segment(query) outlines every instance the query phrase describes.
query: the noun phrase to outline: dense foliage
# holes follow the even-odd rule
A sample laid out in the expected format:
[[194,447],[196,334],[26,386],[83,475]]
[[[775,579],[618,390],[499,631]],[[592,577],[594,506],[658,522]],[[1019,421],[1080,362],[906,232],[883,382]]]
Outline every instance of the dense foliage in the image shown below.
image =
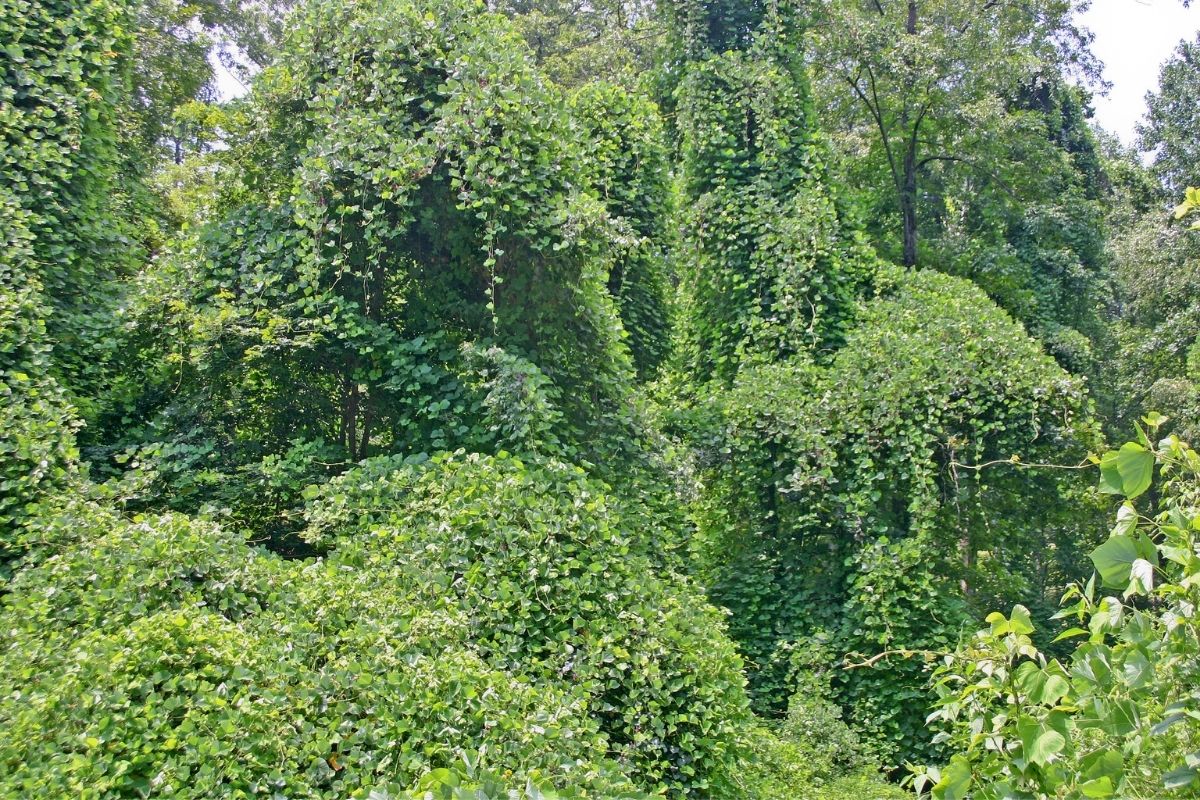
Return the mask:
[[705,3],[681,3],[678,24],[685,35],[682,45],[683,76],[675,92],[679,130],[682,240],[680,244],[682,359],[695,380],[732,379],[742,362],[770,361],[801,353],[823,355],[842,343],[854,299],[870,278],[873,261],[826,176],[799,39],[802,32],[795,9],[778,9],[761,21],[753,36],[738,49],[721,50],[712,40],[724,41],[724,21],[710,19]]
[[[813,646],[871,655],[898,647],[949,647],[971,604],[993,598],[1018,598],[1046,608],[1078,560],[1072,523],[1057,517],[1056,507],[1073,488],[1069,479],[1039,484],[1018,468],[986,477],[970,467],[1021,452],[1027,457],[1082,456],[1093,435],[1086,427],[1081,389],[975,289],[934,273],[888,273],[880,277],[879,296],[863,304],[857,326],[827,369],[802,359],[743,370],[729,390],[714,389],[697,408],[697,463],[707,490],[697,508],[698,531],[710,572],[705,577],[715,600],[735,611],[730,627],[757,669],[751,678],[756,697],[764,707],[784,707],[796,679],[794,672]],[[921,664],[900,661],[839,677],[836,687],[862,729],[874,733],[891,753],[910,752],[926,739],[921,704],[911,704],[923,683]],[[1044,511],[1025,506],[1040,495]]]
[[[0,665],[0,797],[239,798],[886,800],[923,793],[938,798],[1188,797],[1200,793],[1195,621],[1200,331],[1193,44],[1185,42],[1166,66],[1141,136],[1152,165],[1089,123],[1095,62],[1068,0],[1024,3],[561,0],[0,0]],[[1100,454],[1140,419],[1139,441]]]
[[[67,398],[92,382],[108,348],[101,319],[107,301],[110,271],[120,259],[113,252],[124,222],[112,198],[116,136],[115,106],[129,40],[120,33],[124,10],[119,3],[95,2],[76,14],[69,3],[6,2],[0,9],[0,38],[7,54],[0,91],[0,386],[0,564],[20,551],[19,525],[27,507],[64,478],[73,458],[74,413]],[[85,297],[78,289],[83,285],[94,289]]]
[[[1130,442],[1101,458],[1101,491],[1125,497],[1110,537],[1090,554],[1096,571],[1090,581],[1071,587],[1059,616],[1075,623],[1057,638],[1082,640],[1063,661],[1044,654],[1029,639],[1035,631],[1028,609],[1016,605],[1009,616],[994,611],[986,620],[991,624],[940,664],[935,676],[941,700],[934,715],[951,723],[947,738],[958,752],[945,768],[924,774],[917,787],[931,786],[934,798],[1030,796],[1040,798],[1161,797],[1165,790],[1195,797],[1200,736],[1200,685],[1197,673],[1197,576],[1200,572],[1196,537],[1200,522],[1196,506],[1200,456],[1174,435],[1153,445],[1144,433],[1140,442]],[[1145,497],[1157,468],[1162,484],[1149,509]]]
[[1180,196],[1190,187],[1200,186],[1200,152],[1196,140],[1196,131],[1200,126],[1197,108],[1200,103],[1200,35],[1190,40],[1181,41],[1172,57],[1161,67],[1158,90],[1147,97],[1148,108],[1145,123],[1139,127],[1143,150],[1154,151],[1153,168],[1169,195]]

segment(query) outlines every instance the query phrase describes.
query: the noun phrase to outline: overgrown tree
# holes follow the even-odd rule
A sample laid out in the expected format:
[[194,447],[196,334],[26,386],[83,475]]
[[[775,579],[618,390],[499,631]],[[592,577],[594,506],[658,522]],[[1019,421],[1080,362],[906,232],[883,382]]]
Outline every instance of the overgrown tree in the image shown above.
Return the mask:
[[98,332],[104,330],[101,287],[129,264],[124,236],[129,229],[116,195],[118,118],[131,44],[125,32],[130,8],[122,2],[103,0],[77,10],[70,2],[0,2],[0,38],[7,54],[0,76],[0,374],[0,563],[20,553],[20,521],[47,489],[59,488],[74,459],[75,412],[69,400],[88,397],[97,374],[92,362],[108,351]]
[[743,361],[773,361],[803,352],[825,360],[842,342],[854,300],[868,282],[875,263],[839,194],[833,190],[825,166],[826,149],[818,131],[803,54],[803,22],[796,4],[782,3],[760,10],[752,2],[716,7],[688,0],[673,7],[681,74],[675,100],[680,145],[681,227],[678,262],[681,279],[681,356],[695,381],[731,380]]
[[537,62],[547,75],[562,86],[575,87],[597,80],[629,87],[636,85],[645,73],[656,65],[663,42],[665,29],[656,15],[654,0],[489,0],[488,7],[509,17],[528,45]]
[[994,148],[1022,135],[1023,119],[1010,102],[1021,89],[1072,64],[1089,73],[1096,69],[1081,46],[1085,40],[1074,24],[1075,4],[1072,0],[1038,0],[1032,3],[942,0],[857,0],[822,3],[814,14],[814,59],[827,118],[871,159],[871,188],[886,198],[888,242],[897,242],[900,263],[912,267],[923,260],[919,249],[920,217],[928,212],[932,198],[925,185],[931,164],[951,165],[987,178],[1005,172],[1000,155]]
[[644,379],[652,376],[668,354],[671,319],[668,294],[671,290],[668,271],[669,223],[674,198],[671,190],[666,143],[657,108],[649,100],[611,84],[592,82],[581,87],[570,96],[571,113],[579,126],[585,172],[590,186],[616,224],[619,238],[618,255],[609,269],[608,290],[616,302],[638,374]]
[[[159,268],[177,303],[151,298],[128,328],[133,348],[157,353],[155,370],[142,369],[125,391],[133,425],[114,420],[113,444],[148,444],[139,463],[157,463],[161,498],[190,509],[207,499],[278,526],[302,487],[373,454],[430,452],[455,447],[552,451],[591,461],[613,475],[625,470],[618,455],[636,450],[626,394],[635,374],[607,282],[627,242],[600,200],[585,190],[590,176],[562,94],[538,74],[509,24],[469,3],[413,4],[319,2],[296,11],[297,26],[280,61],[260,75],[223,161],[222,216]],[[221,477],[241,473],[271,487],[272,504]]]
[[1200,185],[1200,147],[1195,133],[1200,129],[1200,34],[1195,41],[1182,41],[1160,70],[1158,90],[1146,94],[1147,111],[1144,123],[1138,127],[1141,149],[1153,153],[1154,169],[1166,192],[1173,200],[1183,195],[1187,188]]

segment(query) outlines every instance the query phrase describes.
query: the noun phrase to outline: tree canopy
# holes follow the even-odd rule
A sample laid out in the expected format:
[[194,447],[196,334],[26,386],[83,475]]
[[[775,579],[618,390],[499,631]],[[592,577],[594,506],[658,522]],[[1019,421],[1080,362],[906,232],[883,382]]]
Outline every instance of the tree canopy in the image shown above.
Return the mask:
[[[0,797],[712,800],[1056,800],[1193,797],[1200,793],[1196,614],[1200,389],[1194,45],[1185,41],[1163,69],[1136,152],[1090,120],[1097,66],[1073,2],[494,2],[471,0],[0,0],[0,505]],[[245,84],[241,97],[219,96],[217,64]]]

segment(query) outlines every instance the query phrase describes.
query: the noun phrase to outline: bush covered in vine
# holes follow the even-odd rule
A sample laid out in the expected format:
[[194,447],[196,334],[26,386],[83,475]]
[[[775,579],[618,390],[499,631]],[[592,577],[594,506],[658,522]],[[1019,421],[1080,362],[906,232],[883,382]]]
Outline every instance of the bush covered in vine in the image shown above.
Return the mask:
[[[249,545],[228,529],[175,514],[126,519],[84,496],[59,502],[39,519],[32,552],[1,603],[0,618],[11,635],[3,650],[0,750],[4,793],[46,792],[113,798],[165,791],[182,797],[246,796],[269,792],[298,797],[395,796],[463,785],[561,787],[569,796],[630,797],[667,790],[672,796],[737,797],[744,782],[771,780],[770,766],[746,761],[753,748],[785,746],[750,717],[738,659],[719,614],[684,577],[656,571],[650,553],[661,533],[640,528],[639,517],[604,485],[560,462],[523,463],[515,458],[444,454],[418,464],[380,457],[309,493],[306,536],[328,553],[321,561],[288,560]],[[793,743],[793,771],[835,779],[833,764],[813,770]]]
[[[1087,126],[1087,90],[1065,80],[1067,63],[1090,69],[1086,43],[1052,2],[976,9],[996,30],[912,3],[891,42],[892,7],[744,0],[567,3],[460,0],[0,0],[0,469],[0,797],[123,798],[892,800],[907,795],[903,764],[935,799],[1191,796],[1196,790],[1195,559],[1195,344],[1189,232],[1171,222],[1144,166]],[[1159,398],[1177,419],[1143,418],[1154,432],[1105,455],[1096,408],[1129,420]],[[904,269],[885,262],[892,200],[904,206]],[[1095,523],[1111,494],[1127,497],[1106,540]],[[246,92],[218,98],[217,65]],[[849,87],[830,88],[825,58],[838,59]],[[898,193],[870,186],[883,157]],[[894,127],[913,132],[897,164]],[[1177,216],[1194,214],[1200,195],[1190,189]],[[1110,225],[1128,233],[1107,249]]]
[[[1058,522],[1054,511],[1030,512],[1023,499],[1043,493],[1048,503],[1062,503],[1080,490],[1070,477],[1047,480],[1042,488],[1011,457],[1016,453],[1029,460],[1072,452],[1080,459],[1095,439],[1082,389],[980,292],[937,273],[884,272],[879,279],[879,296],[861,305],[857,326],[827,368],[800,358],[774,365],[744,368],[729,391],[716,389],[678,422],[696,444],[695,461],[707,488],[695,509],[699,540],[706,551],[704,581],[715,601],[734,610],[730,628],[752,664],[752,686],[760,708],[785,709],[798,669],[796,645],[826,639],[834,652],[870,655],[893,649],[944,649],[953,643],[973,604],[986,597],[1026,598],[1047,608],[1082,558],[1070,527],[1055,537],[1045,527]],[[922,662],[898,658],[844,673],[834,684],[858,723],[895,752],[915,752],[924,746],[925,675]],[[1006,572],[1042,575],[1038,584],[996,578]],[[968,467],[1000,460],[1004,474],[984,474]]]
[[[429,452],[447,448],[536,450],[589,461],[604,468],[635,457],[637,432],[627,394],[636,369],[651,370],[663,355],[661,208],[666,200],[651,110],[613,93],[595,96],[600,105],[625,104],[630,127],[615,126],[603,152],[615,155],[634,143],[646,152],[624,166],[588,158],[562,92],[539,75],[508,24],[467,2],[312,3],[295,12],[295,34],[277,62],[258,77],[252,97],[232,115],[230,147],[222,156],[221,216],[159,264],[159,283],[175,300],[137,305],[125,330],[129,349],[162,365],[120,390],[128,407],[93,458],[110,470],[132,462],[153,473],[150,491],[180,508],[227,507],[246,525],[272,537],[288,536],[300,489],[375,454]],[[273,478],[276,465],[304,452],[288,496],[264,516],[254,494],[228,496],[230,476],[241,486]],[[631,169],[644,172],[624,199],[614,189]],[[575,116],[585,120],[589,101],[581,94]],[[600,171],[580,175],[584,159]],[[604,138],[581,123],[593,142]]]

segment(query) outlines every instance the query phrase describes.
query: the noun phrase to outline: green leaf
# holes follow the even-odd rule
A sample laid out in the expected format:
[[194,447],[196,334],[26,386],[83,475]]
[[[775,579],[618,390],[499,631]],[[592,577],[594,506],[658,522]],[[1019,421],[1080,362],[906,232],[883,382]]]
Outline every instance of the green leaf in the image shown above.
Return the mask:
[[1154,677],[1155,671],[1154,663],[1148,657],[1145,649],[1140,646],[1130,652],[1126,656],[1122,669],[1122,673],[1126,683],[1131,689],[1138,689]]
[[1172,790],[1182,788],[1191,784],[1197,777],[1197,770],[1187,766],[1178,768],[1167,773],[1163,777],[1163,781],[1165,788]]
[[1069,693],[1070,689],[1068,681],[1063,677],[1056,675],[1050,675],[1046,680],[1041,690],[1039,700],[1042,703],[1046,705],[1054,705]]
[[1014,606],[1010,620],[1011,631],[1017,634],[1027,635],[1032,634],[1035,630],[1031,620],[1030,613],[1026,607],[1019,605]]
[[1149,427],[1154,428],[1160,427],[1167,422],[1170,418],[1156,411],[1151,411],[1142,418],[1142,422]]
[[972,775],[970,763],[966,758],[956,754],[942,772],[941,778],[933,788],[932,793],[934,800],[962,800],[966,797],[972,783]]
[[1090,557],[1105,585],[1115,588],[1123,588],[1128,584],[1133,564],[1139,557],[1137,546],[1133,537],[1123,534],[1115,534],[1094,550]]
[[1137,728],[1140,715],[1133,701],[1126,699],[1105,705],[1104,709],[1103,729],[1112,735],[1122,737],[1131,733]]
[[1073,627],[1064,631],[1051,641],[1054,643],[1071,638],[1083,635],[1084,636],[1088,635],[1090,631],[1077,627]]
[[1134,594],[1148,594],[1154,589],[1154,567],[1148,560],[1139,557],[1132,564],[1130,570],[1130,583],[1125,592],[1125,598]]
[[1145,492],[1151,484],[1154,461],[1154,454],[1141,445],[1134,442],[1128,442],[1117,451],[1110,451],[1101,458],[1101,478],[1100,491],[1109,494],[1121,494],[1130,499],[1134,498]]
[[1121,534],[1132,534],[1137,524],[1138,518],[1137,513],[1131,503],[1125,501],[1117,512],[1117,523],[1113,530],[1114,533]]
[[1053,730],[1045,730],[1039,735],[1030,751],[1026,754],[1030,761],[1037,764],[1046,765],[1059,753],[1066,747],[1066,740],[1061,734]]
[[1112,781],[1109,777],[1105,776],[1081,784],[1079,788],[1084,797],[1093,798],[1106,798],[1111,797],[1116,793]]
[[1067,740],[1063,734],[1044,723],[1040,723],[1032,717],[1025,716],[1018,719],[1017,724],[1018,735],[1022,743],[1024,757],[1030,762],[1042,766],[1048,765],[1055,755],[1065,750]]

